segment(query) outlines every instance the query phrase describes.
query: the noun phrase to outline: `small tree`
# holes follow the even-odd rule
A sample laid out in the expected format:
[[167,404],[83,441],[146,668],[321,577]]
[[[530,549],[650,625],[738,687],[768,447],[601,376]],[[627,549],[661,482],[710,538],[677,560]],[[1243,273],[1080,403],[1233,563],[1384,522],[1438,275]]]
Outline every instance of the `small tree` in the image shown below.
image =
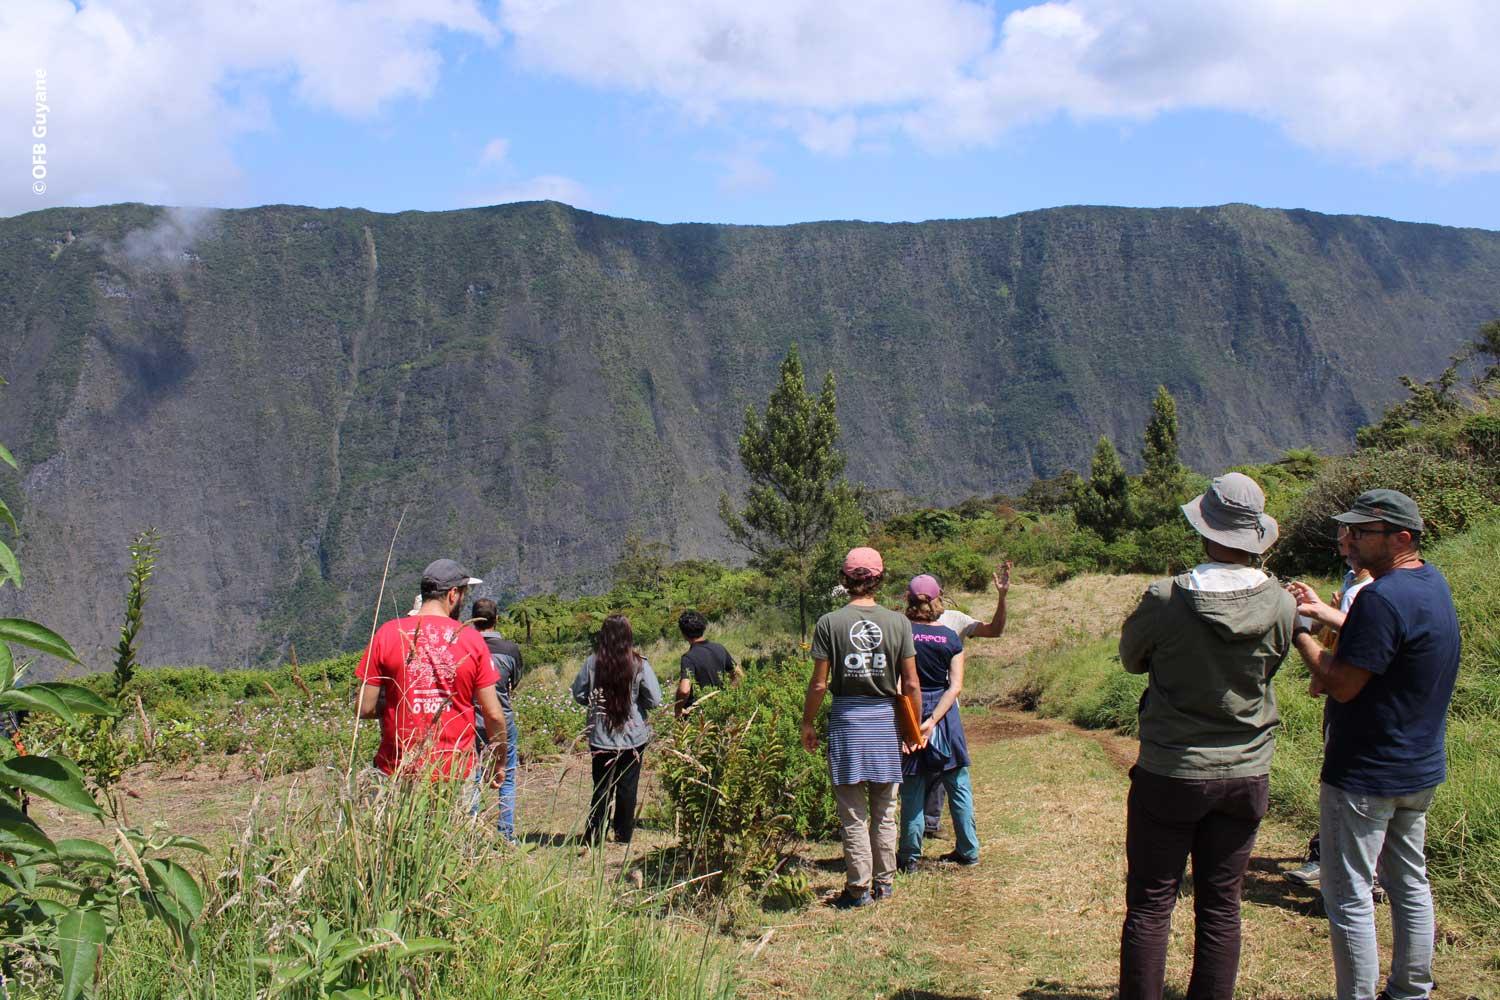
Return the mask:
[[661,586],[670,556],[670,548],[660,541],[644,541],[638,533],[628,531],[622,544],[620,552],[612,571],[612,583],[639,589],[653,589]]
[[128,586],[124,612],[111,680],[110,698],[117,710],[115,714],[88,719],[78,728],[76,739],[68,739],[65,744],[98,790],[109,796],[128,770],[146,760],[149,756],[148,735],[144,727],[132,737],[127,728],[121,724],[124,717],[126,689],[134,677],[138,663],[138,636],[144,620],[144,608],[159,549],[160,535],[155,529],[148,529],[138,534],[129,547],[131,566],[126,576]]
[[1460,392],[1460,370],[1472,357],[1476,346],[1470,345],[1451,356],[1448,366],[1434,380],[1420,380],[1408,375],[1397,376],[1409,395],[1388,408],[1378,423],[1361,427],[1356,433],[1356,444],[1361,448],[1392,448],[1407,443],[1413,428],[1425,424],[1439,423],[1461,413],[1466,402]]
[[1489,389],[1500,389],[1500,319],[1495,319],[1481,326],[1476,339],[1471,345],[1471,350],[1478,355],[1488,358],[1490,364],[1477,378],[1477,387],[1482,391]]
[[1074,506],[1076,520],[1080,526],[1094,531],[1108,541],[1113,541],[1129,523],[1132,517],[1128,479],[1112,441],[1106,436],[1101,436],[1095,450],[1088,480],[1081,485]]
[[1142,451],[1144,470],[1141,482],[1146,502],[1141,512],[1143,524],[1148,527],[1172,518],[1183,491],[1185,470],[1179,458],[1177,406],[1174,399],[1164,386],[1159,385],[1152,406],[1152,415],[1145,429]]
[[720,496],[720,514],[732,538],[751,552],[753,565],[796,592],[801,636],[806,638],[809,593],[813,583],[817,551],[838,519],[856,505],[843,473],[846,459],[836,444],[839,434],[834,377],[829,372],[817,397],[807,393],[799,354],[794,343],[780,365],[780,377],[761,416],[748,407],[739,444],[740,459],[750,482],[743,508],[737,510],[727,493]]

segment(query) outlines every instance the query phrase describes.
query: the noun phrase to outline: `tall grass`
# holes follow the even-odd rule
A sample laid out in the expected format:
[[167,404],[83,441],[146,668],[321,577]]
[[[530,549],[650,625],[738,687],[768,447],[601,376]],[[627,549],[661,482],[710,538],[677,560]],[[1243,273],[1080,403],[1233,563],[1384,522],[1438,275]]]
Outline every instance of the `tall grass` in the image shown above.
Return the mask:
[[[349,786],[337,800],[294,811],[266,824],[256,811],[217,874],[208,872],[211,890],[202,927],[202,957],[195,965],[170,952],[164,936],[142,922],[127,925],[104,958],[99,997],[126,1000],[187,997],[209,1000],[262,996],[292,1000],[337,995],[338,988],[365,988],[371,997],[438,998],[504,997],[525,1000],[644,997],[691,998],[728,996],[733,987],[726,965],[705,931],[689,932],[661,921],[623,897],[620,883],[607,877],[599,855],[574,863],[569,853],[531,854],[498,844],[488,824],[469,821],[459,787],[398,780],[373,788]],[[312,965],[316,974],[295,983],[286,981],[298,968]],[[340,956],[363,946],[358,956],[347,962]]]

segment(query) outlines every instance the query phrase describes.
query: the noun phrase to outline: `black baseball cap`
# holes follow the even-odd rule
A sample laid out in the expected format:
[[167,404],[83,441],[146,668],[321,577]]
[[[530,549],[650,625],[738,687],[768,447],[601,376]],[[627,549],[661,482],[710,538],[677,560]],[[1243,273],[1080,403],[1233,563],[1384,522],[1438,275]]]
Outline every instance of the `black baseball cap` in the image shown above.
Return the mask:
[[1424,532],[1425,526],[1416,503],[1407,495],[1394,489],[1382,489],[1369,490],[1358,497],[1347,512],[1335,515],[1334,520],[1347,524],[1360,524],[1383,522],[1398,528],[1414,532]]
[[446,591],[450,589],[467,587],[483,583],[481,579],[473,577],[467,570],[451,559],[438,559],[429,564],[423,571],[422,580],[423,585],[434,590]]

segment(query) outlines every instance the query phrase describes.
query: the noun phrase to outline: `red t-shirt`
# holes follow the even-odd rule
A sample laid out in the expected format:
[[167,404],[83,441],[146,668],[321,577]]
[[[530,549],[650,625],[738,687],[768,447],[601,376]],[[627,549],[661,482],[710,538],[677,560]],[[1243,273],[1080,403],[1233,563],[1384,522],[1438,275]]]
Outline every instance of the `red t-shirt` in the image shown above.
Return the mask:
[[476,691],[499,680],[486,645],[476,630],[445,616],[424,615],[403,617],[386,622],[376,632],[355,673],[365,683],[384,685],[384,705],[381,721],[382,739],[374,760],[374,766],[386,774],[430,765],[433,778],[464,777],[472,769],[475,734],[474,707]]

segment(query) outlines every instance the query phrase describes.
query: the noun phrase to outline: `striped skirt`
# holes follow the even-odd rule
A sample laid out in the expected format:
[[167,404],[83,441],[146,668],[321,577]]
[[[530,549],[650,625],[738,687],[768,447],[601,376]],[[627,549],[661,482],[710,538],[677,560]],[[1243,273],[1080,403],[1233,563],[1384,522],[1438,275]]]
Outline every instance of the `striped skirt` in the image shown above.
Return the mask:
[[832,700],[828,725],[828,752],[832,783],[836,785],[858,784],[863,782],[898,783],[902,781],[902,761],[893,700],[885,697],[835,696]]

